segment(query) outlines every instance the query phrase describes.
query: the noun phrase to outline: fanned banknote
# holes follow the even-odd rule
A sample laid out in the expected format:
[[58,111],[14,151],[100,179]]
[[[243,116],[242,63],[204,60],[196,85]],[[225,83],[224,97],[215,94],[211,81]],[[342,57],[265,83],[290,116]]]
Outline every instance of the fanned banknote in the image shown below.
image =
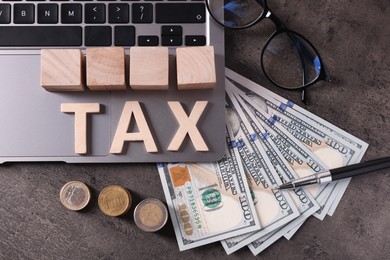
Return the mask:
[[309,216],[313,215],[320,219],[333,214],[349,183],[349,179],[287,191],[279,191],[274,188],[284,182],[337,167],[359,162],[367,149],[368,144],[302,108],[230,70],[226,67],[226,89],[227,95],[226,155],[220,161],[212,163],[181,163],[157,164],[180,251],[221,240],[224,250],[229,254],[247,245],[255,256],[283,236],[289,240]]
[[[269,133],[262,127],[254,115],[244,106],[243,102],[239,102],[240,97],[234,95],[228,88],[226,91],[231,98],[238,114],[246,128],[251,132],[253,132],[252,137],[256,146],[261,150],[264,151],[269,160],[269,162],[283,183],[297,179],[299,177],[288,162],[287,162],[270,137]],[[303,188],[299,188],[294,190],[288,191],[299,211],[301,216],[308,217],[317,211],[320,207],[311,193],[307,191],[307,187]]]
[[[368,146],[368,144],[313,114],[268,90],[251,81],[226,68],[226,75],[230,82],[226,85],[233,83],[237,90],[244,90],[245,95],[253,100],[256,105],[258,110],[262,110],[267,113],[261,115],[264,123],[269,127],[265,130],[273,132],[274,143],[283,144],[278,147],[294,147],[283,138],[284,134],[276,131],[272,126],[276,121],[282,124],[285,129],[289,131],[290,137],[293,136],[295,143],[299,140],[323,161],[327,168],[333,168],[359,162],[362,158]],[[251,251],[255,254],[259,253],[282,236],[284,235],[288,239],[297,231],[304,221],[302,218],[298,218],[285,226],[265,237],[260,238],[249,245]],[[322,210],[315,215],[321,219],[324,219],[326,213],[332,216],[349,182],[349,178],[338,182],[326,196],[317,197],[317,201],[322,205]],[[289,162],[297,161],[294,153],[282,153]],[[253,105],[252,101],[245,100]],[[300,151],[296,148],[295,152]],[[335,154],[334,150],[338,150]]]
[[[276,144],[279,150],[285,157],[300,178],[313,174],[327,170],[327,166],[313,153],[306,147],[294,138],[294,136],[281,126],[255,102],[244,92],[237,88],[230,82],[226,82],[226,88],[231,90],[237,94],[237,97],[250,113],[256,116],[257,121],[266,129],[270,137]],[[326,198],[328,198],[337,184],[337,181],[323,185],[312,185],[306,189],[314,196],[323,210],[326,206]]]
[[260,225],[253,202],[252,197],[242,166],[239,156],[233,147],[229,133],[227,128],[226,135],[226,149],[224,158],[217,162],[211,163],[179,163],[159,164],[158,168],[170,214],[173,224],[177,240],[180,250],[185,250],[218,241],[230,237],[253,231],[260,229]]
[[[288,192],[275,190],[273,188],[283,183],[282,182],[265,151],[259,145],[256,136],[248,123],[244,122],[245,118],[241,117],[237,109],[237,103],[229,92],[226,97],[227,107],[228,124],[232,126],[233,138],[242,160],[249,181],[249,185],[254,195],[255,206],[261,223],[262,229],[258,231],[230,238],[222,241],[225,251],[229,254],[245,246],[251,242],[279,228],[299,216],[299,211]],[[314,201],[312,206],[315,206]]]
[[[297,139],[305,145],[315,154],[322,159],[329,169],[339,167],[350,164],[359,162],[367,147],[367,144],[325,121],[315,122],[311,118],[291,109],[288,112],[287,109],[292,107],[291,102],[287,102],[289,106],[276,99],[277,95],[227,69],[227,77],[231,77],[231,81],[235,83],[237,87],[246,88],[246,92],[254,102],[258,103],[263,109],[267,113],[272,116],[272,120],[277,121]],[[331,206],[335,207],[335,201],[340,199],[348,184],[349,180],[344,180],[339,182],[327,198],[325,202],[326,206],[314,215],[322,220],[328,212]],[[340,136],[346,136],[349,138],[343,138]],[[330,131],[331,127],[336,130]],[[240,84],[246,83],[244,87]]]

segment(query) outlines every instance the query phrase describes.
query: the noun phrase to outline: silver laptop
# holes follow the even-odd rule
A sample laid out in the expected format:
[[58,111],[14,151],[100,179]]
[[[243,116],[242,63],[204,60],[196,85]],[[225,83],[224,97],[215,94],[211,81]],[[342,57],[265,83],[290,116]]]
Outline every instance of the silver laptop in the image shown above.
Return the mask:
[[[224,155],[225,125],[224,78],[224,38],[223,29],[214,23],[209,17],[203,1],[143,1],[109,1],[83,0],[50,1],[0,0],[0,163],[16,161],[61,161],[75,163],[154,162],[189,161],[193,162],[216,161]],[[168,46],[170,50],[170,85],[168,91],[135,91],[128,88],[125,92],[121,91],[49,92],[40,86],[40,49],[45,48],[78,48],[83,50],[99,46],[121,46],[125,48],[127,57],[131,46],[149,46]],[[178,91],[175,85],[175,47],[210,45],[215,47],[217,86],[212,89]],[[126,101],[139,101],[158,149],[155,153],[147,152],[143,142],[127,142],[121,154],[110,154],[110,149],[124,105]],[[166,101],[180,101],[188,116],[196,101],[209,101],[206,109],[197,123],[197,127],[210,151],[199,152],[195,150],[192,140],[187,136],[178,151],[171,152],[167,149],[179,126]],[[101,113],[89,115],[87,139],[88,153],[81,155],[75,153],[74,115],[61,112],[61,103],[100,103]],[[128,132],[136,132],[138,127],[134,124]]]

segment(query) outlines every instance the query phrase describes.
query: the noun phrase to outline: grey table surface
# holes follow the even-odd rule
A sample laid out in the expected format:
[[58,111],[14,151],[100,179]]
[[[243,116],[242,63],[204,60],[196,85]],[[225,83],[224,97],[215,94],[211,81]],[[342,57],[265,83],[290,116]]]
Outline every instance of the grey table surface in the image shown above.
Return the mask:
[[[179,253],[171,222],[167,224],[162,231],[155,233],[144,233],[135,226],[132,216],[134,205],[128,214],[121,218],[112,218],[102,215],[97,204],[97,193],[109,184],[118,184],[130,189],[135,205],[144,198],[153,197],[165,200],[155,164],[130,164],[76,165],[57,163],[12,163],[0,166],[0,259],[175,259],[248,258],[253,257],[247,247],[227,257],[219,242]],[[348,1],[336,0],[283,0],[269,2],[270,7],[292,29],[306,36],[316,46],[333,78],[332,82],[320,82],[309,89],[310,105],[305,108],[370,144],[369,148],[362,161],[390,155],[390,143],[389,139],[390,119],[389,91],[390,87],[390,8],[387,0],[352,0]],[[267,259],[388,259],[390,252],[390,170],[384,170],[373,174],[353,178],[334,215],[321,221],[311,217],[290,241],[281,239],[257,257]],[[295,102],[300,103],[300,92],[282,90],[268,82],[261,71],[259,56],[266,40],[275,28],[266,20],[248,30],[226,32],[226,65],[244,76]],[[58,194],[64,183],[73,180],[84,181],[93,190],[93,199],[87,209],[78,213],[67,210],[60,204]]]

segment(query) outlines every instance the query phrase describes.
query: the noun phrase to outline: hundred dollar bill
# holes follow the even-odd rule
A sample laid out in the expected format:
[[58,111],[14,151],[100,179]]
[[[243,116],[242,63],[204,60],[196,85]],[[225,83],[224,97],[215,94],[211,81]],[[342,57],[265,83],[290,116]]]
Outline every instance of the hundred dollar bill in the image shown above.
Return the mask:
[[[270,138],[268,134],[255,117],[245,106],[239,96],[233,96],[228,87],[226,91],[231,97],[232,102],[235,107],[238,114],[247,129],[252,129],[255,131],[256,135],[254,142],[258,147],[266,153],[274,169],[283,182],[286,181],[290,181],[299,178],[298,176],[284,158],[281,153]],[[281,237],[289,230],[316,212],[320,207],[312,195],[303,188],[299,188],[294,190],[289,191],[290,196],[291,196],[301,215],[288,223],[283,229],[279,229],[278,232],[271,232],[272,235],[265,235],[250,244],[255,245],[254,250],[260,244],[265,248],[264,246],[268,246]],[[259,243],[259,240],[264,242]]]
[[248,247],[254,256],[255,256],[262,252],[263,251],[275,242],[281,237],[283,236],[285,232],[284,233],[283,228],[280,229],[268,235],[258,239],[249,244]]
[[179,247],[181,251],[218,241],[230,237],[257,230],[261,227],[257,215],[245,174],[243,172],[242,163],[238,154],[231,141],[231,132],[227,126],[226,135],[226,148],[225,155],[220,161],[212,163],[178,163],[158,164],[158,168],[165,196]]
[[[302,168],[301,164],[307,159],[307,165],[313,165],[313,161],[315,157],[314,155],[310,155],[314,157],[313,159],[308,154],[312,153],[303,147],[300,149],[296,149],[301,152],[290,152],[286,151],[286,145],[279,145],[280,151],[277,148],[275,144],[271,141],[268,146],[268,147],[276,153],[282,158],[281,152],[288,156],[289,160],[302,175]],[[285,137],[288,141],[287,146],[294,146],[292,139],[294,137],[288,137],[289,133],[283,134],[283,130],[278,132],[282,134],[275,133],[271,127],[267,132],[256,118],[252,110],[248,108],[248,107],[240,96],[236,94],[236,97],[244,111],[247,111],[247,115],[252,118],[251,124],[256,131],[259,136],[264,136],[268,139],[273,139],[268,137],[272,136],[280,138],[281,136],[288,135]],[[252,249],[256,249],[256,246],[260,246],[264,249],[266,244],[268,246],[281,237],[286,233],[292,228],[304,222],[303,221],[316,211],[306,211],[307,215],[300,211],[301,215],[286,225],[277,232],[271,236],[269,236],[269,240],[264,237],[252,242]],[[324,196],[320,196],[321,191],[318,187],[312,186],[308,187],[314,194],[318,194],[318,199],[325,204]],[[322,192],[323,195],[330,194],[335,185],[333,184],[329,186],[328,185],[328,189]],[[282,142],[277,139],[278,144],[282,144],[286,142],[286,139]],[[267,146],[263,148],[267,151]],[[273,125],[274,130],[275,129],[276,125]],[[227,82],[227,86],[231,85]],[[295,162],[298,160],[299,164]],[[263,241],[260,244],[259,241]]]
[[[359,158],[361,151],[350,143],[336,135],[330,133],[325,129],[321,129],[311,122],[307,122],[303,120],[303,116],[293,116],[282,109],[284,107],[276,105],[279,102],[263,92],[265,92],[262,87],[252,82],[253,83],[242,87],[248,90],[244,93],[248,95],[255,103],[263,104],[263,108],[268,114],[272,116],[272,120],[276,120],[298,140],[299,140],[326,163],[328,169],[339,167],[356,162],[357,158]],[[334,191],[335,193],[330,193],[326,202],[327,208],[322,208],[315,216],[321,219],[323,219],[337,196],[341,191],[346,189],[346,181],[342,181]],[[235,86],[240,85],[237,81]]]
[[[279,129],[284,128],[290,135],[293,139],[298,141],[305,145],[305,142],[302,141],[302,139],[297,138],[297,136],[282,124],[273,116],[266,111],[262,110],[258,104],[261,102],[255,102],[260,99],[256,96],[251,95],[251,91],[244,92],[237,88],[235,91],[239,93],[241,97],[245,99],[248,104],[252,107],[256,107],[256,115],[261,114],[262,121],[270,125],[277,125]],[[338,182],[333,182],[321,187],[322,186],[317,186],[316,188],[312,187],[309,189],[319,189],[316,196],[317,202],[324,202],[320,204],[321,208],[313,215],[322,220],[326,215],[327,211],[328,211],[332,204],[332,199],[336,196],[332,192],[336,190],[337,192],[337,187]],[[315,172],[321,172],[325,170],[325,169],[329,169],[329,166],[322,162],[322,168]],[[312,158],[314,154],[318,158],[314,150],[313,152],[306,144],[306,147],[312,152]],[[317,162],[323,161],[318,159]],[[329,158],[333,158],[333,157],[329,155]]]
[[[243,92],[235,87],[230,81],[225,83],[226,88],[231,90],[236,93],[245,107],[249,111],[254,115],[261,126],[263,126],[279,150],[300,178],[313,174],[324,171],[327,169],[326,165],[306,147],[299,143],[297,143],[295,138],[275,120],[272,120],[268,114]],[[337,182],[333,182],[323,185],[312,185],[306,188],[315,198],[322,208],[325,208],[324,198],[329,197]]]
[[[298,122],[303,126],[310,128],[318,129],[320,134],[323,131],[333,138],[340,137],[336,140],[342,139],[344,143],[349,143],[348,147],[352,146],[356,148],[353,149],[354,156],[351,161],[354,163],[360,162],[368,147],[367,143],[352,135],[312,113],[288,100],[245,78],[231,70],[226,68],[225,72],[227,77],[231,79],[265,99],[266,105],[275,108],[285,115]],[[332,147],[342,150],[344,147],[338,147],[335,142]],[[344,164],[338,166],[344,166],[349,162],[344,160]],[[329,165],[336,163],[334,162],[329,162]],[[324,161],[326,163],[325,158]]]
[[[260,150],[264,151],[270,162],[273,168],[283,183],[298,179],[299,177],[288,162],[287,162],[270,137],[269,133],[265,131],[265,130],[255,117],[245,105],[243,100],[238,95],[234,95],[229,89],[225,89],[231,99],[242,122],[249,131],[255,133],[254,143]],[[316,212],[320,207],[311,193],[307,191],[307,187],[303,188],[299,188],[288,191],[295,204],[300,212],[300,216],[294,220],[301,218],[306,218]]]
[[227,109],[228,123],[232,128],[233,136],[235,144],[242,159],[247,178],[249,182],[249,186],[253,194],[256,209],[262,228],[261,230],[234,237],[221,241],[225,251],[229,254],[245,246],[254,240],[267,234],[277,229],[299,216],[299,211],[288,193],[289,192],[276,190],[274,188],[282,183],[267,155],[255,142],[255,134],[248,129],[237,112],[234,105],[230,99],[228,93],[226,100],[228,107]]
[[258,254],[271,245],[278,240],[278,233],[280,233],[280,229],[278,229],[254,241],[248,245],[249,250],[250,249],[254,256],[258,255]]
[[[347,162],[344,157],[342,165],[359,162],[362,158],[367,149],[368,144],[341,129],[313,114],[303,108],[298,106],[274,93],[266,89],[230,70],[226,68],[226,74],[228,78],[231,78],[245,86],[250,86],[260,91],[262,96],[270,100],[278,101],[280,102],[274,102],[281,111],[288,115],[295,116],[292,118],[303,119],[305,120],[308,126],[314,126],[323,131],[329,133],[327,134],[339,140],[341,139],[343,143],[352,148],[355,152],[354,157]],[[332,192],[328,198],[327,205],[316,216],[322,219],[325,217],[325,213],[331,216],[334,212],[342,197],[351,179],[345,179],[338,181],[337,188]],[[284,236],[288,239],[296,232],[289,232]],[[325,160],[330,166],[334,162],[333,158],[330,163]],[[335,141],[332,146],[336,146],[338,145]],[[297,231],[296,227],[293,231]]]
[[296,226],[292,228],[286,233],[285,232],[284,237],[288,240],[290,240],[294,234],[298,231],[303,224],[305,222],[302,222],[300,223]]
[[[357,162],[360,155],[360,149],[356,149],[353,145],[337,136],[330,133],[325,129],[321,129],[317,127],[314,127],[312,122],[306,122],[300,119],[303,117],[289,117],[292,115],[284,111],[278,106],[267,100],[268,111],[272,114],[273,118],[279,121],[282,126],[303,143],[314,153],[323,160],[329,169],[340,167]],[[335,200],[338,194],[343,194],[350,180],[344,180],[342,181],[338,181],[337,187],[331,194],[326,202],[327,206],[327,210],[323,209],[316,214],[322,220],[328,212],[331,205],[335,205]]]

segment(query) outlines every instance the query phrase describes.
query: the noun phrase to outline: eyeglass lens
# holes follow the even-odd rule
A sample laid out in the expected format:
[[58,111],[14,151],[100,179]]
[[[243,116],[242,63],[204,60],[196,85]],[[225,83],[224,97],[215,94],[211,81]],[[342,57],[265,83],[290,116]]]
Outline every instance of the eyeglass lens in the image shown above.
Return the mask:
[[263,50],[262,58],[261,62],[265,73],[269,79],[279,86],[290,89],[297,89],[306,86],[314,81],[319,77],[321,70],[321,65],[320,60],[315,50],[307,41],[297,34],[291,31],[286,31],[284,32],[274,34],[267,43]]
[[260,18],[264,11],[264,0],[207,0],[208,7],[211,14],[217,21],[223,25],[228,27],[235,28],[245,27],[253,23]]

